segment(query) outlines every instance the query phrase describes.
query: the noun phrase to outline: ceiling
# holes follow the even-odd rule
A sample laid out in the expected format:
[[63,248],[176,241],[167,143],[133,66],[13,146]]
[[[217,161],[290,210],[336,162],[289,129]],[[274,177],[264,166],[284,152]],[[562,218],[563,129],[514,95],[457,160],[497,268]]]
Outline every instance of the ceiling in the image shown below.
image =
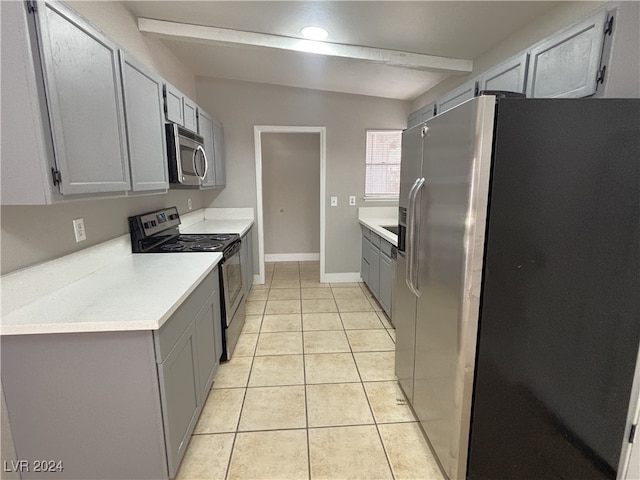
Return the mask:
[[[124,1],[125,6],[138,18],[141,31],[159,38],[197,75],[399,99],[411,100],[451,75],[462,75],[471,69],[470,61],[560,3],[535,1],[460,2],[454,1],[194,1]],[[321,26],[328,30],[329,54],[308,53],[299,49],[302,26]],[[155,22],[143,19],[161,20],[165,22]]]

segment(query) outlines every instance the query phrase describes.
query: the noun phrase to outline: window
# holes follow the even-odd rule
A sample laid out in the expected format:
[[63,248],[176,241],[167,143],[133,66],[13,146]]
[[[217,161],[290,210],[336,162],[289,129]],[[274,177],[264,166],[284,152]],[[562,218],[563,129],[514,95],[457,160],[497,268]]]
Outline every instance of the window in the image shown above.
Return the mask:
[[398,198],[400,185],[400,170],[402,135],[402,130],[367,130],[366,157],[366,167],[365,198]]

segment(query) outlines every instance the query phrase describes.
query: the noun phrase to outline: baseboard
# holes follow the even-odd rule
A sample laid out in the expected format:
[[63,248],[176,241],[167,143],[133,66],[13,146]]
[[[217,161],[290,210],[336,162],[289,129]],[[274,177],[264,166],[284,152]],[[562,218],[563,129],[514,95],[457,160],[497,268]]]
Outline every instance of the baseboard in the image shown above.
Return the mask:
[[344,273],[324,273],[323,283],[351,283],[362,282],[360,272],[346,272]]
[[293,254],[265,254],[265,262],[277,262],[300,261],[317,261],[321,258],[319,253],[295,253]]

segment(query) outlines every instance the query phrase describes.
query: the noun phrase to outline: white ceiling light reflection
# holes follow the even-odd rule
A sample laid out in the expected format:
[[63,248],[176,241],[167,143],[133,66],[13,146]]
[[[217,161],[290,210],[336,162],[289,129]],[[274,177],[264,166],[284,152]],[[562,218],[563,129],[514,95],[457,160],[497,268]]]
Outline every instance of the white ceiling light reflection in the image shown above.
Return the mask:
[[320,27],[313,26],[309,26],[301,29],[301,33],[303,37],[310,40],[321,41],[326,39],[328,35],[328,31]]

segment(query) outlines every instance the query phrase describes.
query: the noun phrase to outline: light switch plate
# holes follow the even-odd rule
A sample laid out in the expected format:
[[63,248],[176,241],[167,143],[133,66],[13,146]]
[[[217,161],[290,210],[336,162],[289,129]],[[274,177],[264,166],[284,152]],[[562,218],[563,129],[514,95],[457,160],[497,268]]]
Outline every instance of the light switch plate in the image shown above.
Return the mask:
[[187,204],[188,206],[188,208],[190,211],[193,207],[192,206],[192,199],[190,198],[188,198]]
[[338,197],[334,196],[332,196],[330,200],[330,204],[333,208],[334,207],[338,205]]
[[349,196],[349,205],[351,206],[355,206],[356,204],[356,196]]
[[73,225],[74,229],[75,239],[77,243],[86,240],[86,233],[83,218],[73,219]]

